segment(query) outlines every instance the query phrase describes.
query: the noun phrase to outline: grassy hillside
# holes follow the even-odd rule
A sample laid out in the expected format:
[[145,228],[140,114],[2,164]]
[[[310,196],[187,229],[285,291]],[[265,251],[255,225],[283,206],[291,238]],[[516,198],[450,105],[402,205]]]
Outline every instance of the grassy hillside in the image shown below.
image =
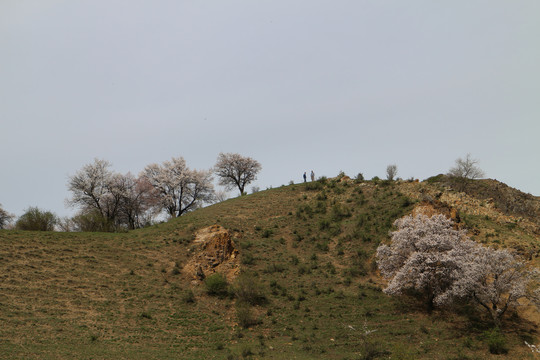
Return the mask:
[[[462,226],[468,229],[475,240],[487,244],[516,248],[538,266],[539,236],[534,220],[500,209],[488,199],[451,191],[446,184],[435,181],[420,183],[371,182],[357,183],[344,179],[287,186],[233,199],[196,211],[164,224],[124,234],[50,233],[0,231],[0,358],[41,359],[226,359],[249,358],[287,359],[351,359],[374,358],[407,359],[534,359],[533,355],[523,342],[538,343],[538,316],[527,308],[506,317],[502,332],[493,332],[489,320],[473,308],[465,306],[452,310],[437,310],[430,314],[414,299],[390,298],[381,291],[384,284],[377,275],[373,257],[379,242],[387,240],[394,220],[413,211],[418,206],[446,207],[457,213]],[[220,295],[208,295],[205,283],[183,269],[201,249],[194,242],[196,231],[217,224],[230,231],[239,254],[240,275],[228,275],[229,291]],[[488,345],[504,341],[507,355],[491,355]],[[246,294],[256,294],[250,305],[239,300],[250,296]]]

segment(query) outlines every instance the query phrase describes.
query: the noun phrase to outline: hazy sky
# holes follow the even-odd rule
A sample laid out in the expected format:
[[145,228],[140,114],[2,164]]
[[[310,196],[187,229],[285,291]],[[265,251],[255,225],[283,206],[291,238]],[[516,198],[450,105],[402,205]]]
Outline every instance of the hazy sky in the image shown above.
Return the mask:
[[448,171],[456,159],[471,152],[487,175],[533,195],[540,195],[540,1],[476,0],[433,1],[401,0],[285,0],[192,0],[0,0],[0,201],[4,209],[19,216],[31,205],[65,216],[75,212],[65,206],[68,177],[98,157],[112,162],[116,172],[138,174],[146,165],[182,155],[192,169],[208,169],[214,165],[219,152],[237,152],[261,161],[263,168],[255,184],[263,189],[301,181],[302,173],[313,169],[317,176],[335,177],[342,170],[352,177],[361,171],[366,178],[384,177],[389,163],[398,165],[398,177],[422,179]]

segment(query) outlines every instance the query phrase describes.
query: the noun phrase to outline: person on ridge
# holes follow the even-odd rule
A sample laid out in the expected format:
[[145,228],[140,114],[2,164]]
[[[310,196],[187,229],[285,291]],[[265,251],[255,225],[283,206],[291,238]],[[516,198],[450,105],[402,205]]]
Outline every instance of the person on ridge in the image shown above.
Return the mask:
[[304,172],[303,177],[305,183],[307,181],[306,172]]
[[314,181],[315,179],[315,175],[313,170],[311,170],[311,181]]

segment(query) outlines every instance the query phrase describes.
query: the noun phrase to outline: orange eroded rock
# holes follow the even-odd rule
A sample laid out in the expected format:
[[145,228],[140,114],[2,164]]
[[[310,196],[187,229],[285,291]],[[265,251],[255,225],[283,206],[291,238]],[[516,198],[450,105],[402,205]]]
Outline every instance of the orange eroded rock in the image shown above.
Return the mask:
[[229,282],[239,274],[239,252],[236,247],[228,230],[218,225],[214,225],[209,227],[201,229],[195,233],[196,237],[194,241],[195,247],[192,258],[184,267],[183,271],[195,280],[202,281],[206,277],[217,272],[223,274]]

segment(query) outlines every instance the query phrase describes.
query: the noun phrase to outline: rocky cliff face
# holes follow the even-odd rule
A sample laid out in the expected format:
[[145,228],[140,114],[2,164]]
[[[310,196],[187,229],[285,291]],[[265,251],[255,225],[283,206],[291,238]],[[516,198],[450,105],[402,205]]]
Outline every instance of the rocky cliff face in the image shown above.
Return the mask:
[[[540,198],[523,192],[513,188],[499,181],[490,179],[482,179],[484,180],[467,181],[466,184],[459,187],[459,191],[480,200],[484,200],[490,203],[501,212],[506,215],[510,216],[527,218],[530,221],[535,223],[540,227]],[[455,187],[454,182],[451,178],[445,177],[442,182],[451,187]]]

